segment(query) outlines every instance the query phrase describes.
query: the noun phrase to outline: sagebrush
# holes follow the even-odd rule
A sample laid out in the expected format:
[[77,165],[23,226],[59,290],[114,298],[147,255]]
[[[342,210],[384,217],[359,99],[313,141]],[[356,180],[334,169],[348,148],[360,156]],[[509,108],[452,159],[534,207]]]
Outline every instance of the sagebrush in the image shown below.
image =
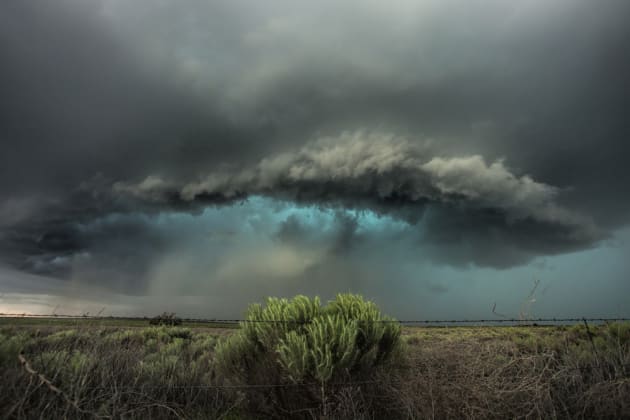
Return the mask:
[[334,405],[330,396],[337,393],[339,385],[371,380],[385,366],[392,370],[402,353],[401,326],[393,319],[382,315],[374,303],[352,294],[340,294],[328,304],[322,306],[318,297],[311,299],[305,296],[297,296],[292,299],[269,298],[264,306],[259,304],[251,305],[239,332],[217,347],[216,360],[218,370],[233,383],[243,385],[286,384],[286,387],[277,387],[275,392],[262,395],[250,395],[250,400],[257,410],[273,413],[305,407],[321,406],[324,413]]

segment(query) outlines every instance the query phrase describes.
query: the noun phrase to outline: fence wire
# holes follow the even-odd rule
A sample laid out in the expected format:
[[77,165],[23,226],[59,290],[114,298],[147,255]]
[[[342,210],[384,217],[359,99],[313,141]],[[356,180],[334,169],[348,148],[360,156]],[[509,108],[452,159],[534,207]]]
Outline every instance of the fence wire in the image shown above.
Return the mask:
[[[398,320],[394,319],[372,320],[364,320],[359,322],[388,323],[398,323],[404,325],[425,325],[438,324],[448,326],[448,325],[471,324],[536,324],[540,323],[547,324],[553,324],[591,322],[605,323],[608,322],[625,322],[630,321],[630,318],[622,317],[601,317],[597,318],[579,317],[554,317],[552,318],[508,318],[486,319],[440,319]],[[12,313],[10,314],[0,313],[0,317],[7,318],[20,318],[82,320],[105,321],[149,321],[153,318],[147,317],[96,316],[86,315],[50,314],[20,314]],[[294,324],[308,324],[312,321],[302,320],[259,320],[237,319],[193,318],[180,318],[182,323],[221,324],[231,325],[253,323]]]

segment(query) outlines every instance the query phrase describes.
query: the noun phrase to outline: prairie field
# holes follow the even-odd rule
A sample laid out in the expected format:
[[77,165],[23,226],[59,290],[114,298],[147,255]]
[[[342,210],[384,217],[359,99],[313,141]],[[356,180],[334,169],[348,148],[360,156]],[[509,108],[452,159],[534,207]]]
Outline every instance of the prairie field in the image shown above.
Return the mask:
[[216,347],[239,329],[196,323],[179,326],[149,326],[147,321],[30,319],[0,318],[0,412],[5,419],[38,418],[222,418],[232,419],[275,418],[601,418],[630,418],[630,325],[618,323],[586,326],[403,327],[401,354],[384,368],[360,379],[320,384],[261,376],[257,383],[240,384],[216,368]]

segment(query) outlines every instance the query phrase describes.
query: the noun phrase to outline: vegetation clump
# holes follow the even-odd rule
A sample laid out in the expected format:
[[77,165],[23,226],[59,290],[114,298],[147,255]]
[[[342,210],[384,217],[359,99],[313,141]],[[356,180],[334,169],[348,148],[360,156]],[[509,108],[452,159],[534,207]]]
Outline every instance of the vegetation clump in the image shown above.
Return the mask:
[[178,326],[182,324],[182,319],[178,317],[172,312],[163,312],[162,314],[152,318],[150,321],[150,325],[161,325],[174,326]]
[[[318,297],[311,299],[305,296],[297,296],[292,299],[268,298],[266,305],[254,304],[249,307],[246,319],[241,325],[240,331],[218,346],[216,356],[217,369],[227,378],[240,385],[279,384],[274,396],[265,403],[272,408],[287,410],[292,405],[307,406],[319,403],[326,412],[328,405],[335,406],[330,397],[338,391],[337,385],[366,381],[383,371],[382,367],[393,365],[401,354],[401,326],[397,321],[382,314],[374,303],[352,294],[340,294],[326,305],[322,306]],[[265,410],[259,402],[265,402],[262,396],[256,395],[250,399],[256,402],[256,410]]]

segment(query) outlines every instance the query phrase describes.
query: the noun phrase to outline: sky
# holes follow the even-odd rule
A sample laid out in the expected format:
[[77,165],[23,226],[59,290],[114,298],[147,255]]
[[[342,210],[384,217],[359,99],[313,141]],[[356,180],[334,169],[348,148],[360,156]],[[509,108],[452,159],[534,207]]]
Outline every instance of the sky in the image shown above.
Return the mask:
[[522,0],[402,0],[387,3],[375,0],[318,1],[168,0],[21,0],[0,3],[0,312],[143,315],[172,311],[184,316],[213,318],[240,317],[248,305],[269,296],[318,295],[327,300],[342,292],[362,293],[397,318],[418,319],[517,317],[629,317],[630,171],[630,54],[628,50],[630,3],[624,0]]

